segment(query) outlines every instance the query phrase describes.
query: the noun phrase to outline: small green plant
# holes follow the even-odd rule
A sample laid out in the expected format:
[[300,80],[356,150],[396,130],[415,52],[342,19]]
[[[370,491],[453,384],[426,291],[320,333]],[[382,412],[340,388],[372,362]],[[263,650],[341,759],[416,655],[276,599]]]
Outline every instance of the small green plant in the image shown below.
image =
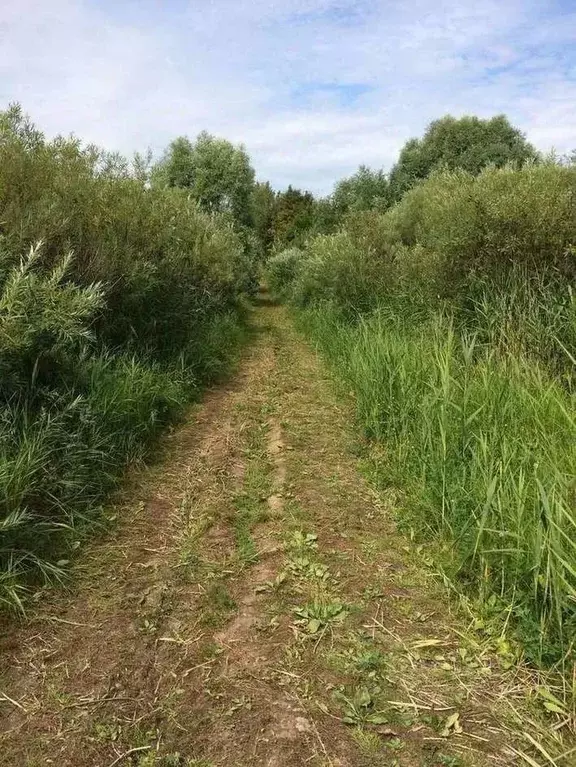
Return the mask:
[[289,572],[299,577],[322,582],[327,582],[330,578],[330,572],[328,566],[315,562],[308,557],[295,555],[289,559],[287,566]]
[[300,530],[296,530],[291,535],[288,541],[288,548],[297,551],[304,551],[302,550],[314,551],[318,549],[318,535],[311,533],[306,533]]
[[352,732],[352,736],[362,753],[369,755],[377,754],[382,748],[382,741],[379,735],[367,727],[363,726],[356,726]]
[[440,753],[436,755],[435,759],[438,765],[442,765],[442,767],[464,767],[464,763],[461,757]]
[[223,624],[230,613],[236,609],[236,603],[230,594],[224,582],[220,579],[215,579],[209,586],[202,598],[202,620],[204,624],[215,628]]
[[377,671],[385,665],[386,661],[385,655],[380,650],[369,650],[367,649],[354,656],[354,661],[357,669],[362,672],[372,672]]
[[301,607],[296,607],[293,611],[296,617],[295,624],[301,626],[310,634],[316,634],[320,631],[325,629],[333,623],[340,623],[346,618],[348,611],[341,602],[324,600],[324,599],[317,598]]
[[343,691],[338,691],[335,695],[336,699],[340,702],[343,708],[343,714],[342,721],[350,725],[360,726],[361,725],[383,725],[388,723],[388,718],[386,714],[378,705],[377,698],[378,690],[374,691],[370,691],[365,686],[354,690],[352,695],[346,695]]

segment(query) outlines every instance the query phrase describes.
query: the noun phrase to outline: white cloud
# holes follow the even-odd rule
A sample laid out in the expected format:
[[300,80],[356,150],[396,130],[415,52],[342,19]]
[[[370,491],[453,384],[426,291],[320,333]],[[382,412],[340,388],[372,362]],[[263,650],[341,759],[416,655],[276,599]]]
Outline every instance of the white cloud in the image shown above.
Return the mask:
[[[84,139],[129,153],[149,145],[158,151],[175,135],[206,129],[247,145],[259,175],[280,186],[292,183],[327,192],[338,177],[351,172],[361,163],[389,167],[407,136],[421,134],[429,120],[448,112],[488,115],[504,111],[540,148],[564,151],[576,146],[576,58],[570,49],[576,38],[576,14],[563,14],[552,0],[411,0],[350,1],[344,0],[195,0],[161,4],[151,0],[117,2],[78,0],[24,0],[0,6],[0,101],[18,100],[47,134],[74,132]],[[366,86],[347,99],[346,86]]]

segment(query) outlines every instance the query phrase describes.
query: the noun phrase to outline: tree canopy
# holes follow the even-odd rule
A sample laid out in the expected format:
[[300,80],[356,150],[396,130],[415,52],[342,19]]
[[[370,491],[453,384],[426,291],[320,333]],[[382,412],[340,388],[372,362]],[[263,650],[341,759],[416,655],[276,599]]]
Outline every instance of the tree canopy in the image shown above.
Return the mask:
[[447,116],[432,122],[421,139],[411,138],[402,149],[398,160],[390,174],[390,189],[393,200],[397,201],[407,190],[420,180],[427,177],[434,169],[442,166],[451,169],[461,168],[476,175],[489,164],[500,167],[508,163],[523,164],[527,161],[537,159],[537,152],[527,141],[521,131],[511,125],[505,115],[499,115],[486,120],[473,116],[466,116],[459,119]]
[[156,183],[173,187],[187,188],[204,209],[211,212],[230,212],[237,222],[243,225],[250,225],[252,218],[252,193],[254,185],[254,172],[248,154],[242,145],[235,146],[227,140],[215,137],[203,130],[193,143],[185,136],[179,137],[172,141],[155,171],[154,176]]
[[333,202],[338,212],[357,211],[362,211],[377,208],[385,209],[389,205],[390,193],[388,177],[383,170],[373,170],[362,164],[355,174],[338,182],[335,187],[332,197]]

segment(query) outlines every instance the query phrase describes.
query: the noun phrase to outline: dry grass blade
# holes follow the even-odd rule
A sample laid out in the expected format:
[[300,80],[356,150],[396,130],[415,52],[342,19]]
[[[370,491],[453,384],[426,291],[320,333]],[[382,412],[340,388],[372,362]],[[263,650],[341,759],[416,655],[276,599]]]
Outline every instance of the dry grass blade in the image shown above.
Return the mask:
[[147,750],[151,750],[152,746],[142,746],[138,747],[134,747],[125,752],[120,755],[112,762],[107,767],[114,767],[122,761],[128,757],[135,753],[140,752]]
[[4,700],[8,702],[25,713],[27,712],[24,706],[17,701],[12,698],[5,693],[0,690],[0,700]]

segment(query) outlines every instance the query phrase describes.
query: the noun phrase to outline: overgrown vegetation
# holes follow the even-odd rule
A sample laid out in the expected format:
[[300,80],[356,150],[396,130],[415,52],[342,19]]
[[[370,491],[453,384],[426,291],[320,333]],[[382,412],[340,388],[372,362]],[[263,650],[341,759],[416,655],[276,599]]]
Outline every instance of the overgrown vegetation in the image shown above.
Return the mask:
[[21,607],[23,591],[40,578],[60,578],[69,550],[78,547],[86,530],[99,520],[99,505],[128,462],[140,459],[152,437],[179,416],[204,382],[222,373],[241,337],[241,295],[254,281],[253,257],[243,240],[234,209],[229,213],[210,209],[185,190],[147,183],[146,163],[140,157],[133,168],[125,159],[71,139],[46,140],[16,106],[0,114],[0,560],[0,603]]
[[223,371],[242,335],[241,297],[254,291],[265,259],[271,290],[301,309],[300,319],[357,399],[358,417],[368,438],[384,444],[386,458],[379,465],[379,481],[404,491],[405,520],[418,534],[440,536],[451,544],[459,578],[515,628],[532,660],[568,665],[574,658],[576,603],[574,366],[576,351],[574,164],[540,157],[507,119],[446,118],[433,122],[422,139],[409,140],[390,174],[362,167],[324,200],[292,187],[278,193],[267,183],[257,183],[245,148],[206,134],[175,139],[157,163],[138,155],[133,163],[73,139],[47,140],[15,106],[0,115],[0,602],[15,607],[31,584],[60,577],[70,554],[100,517],[100,505],[128,462],[141,458],[153,437],[178,417],[203,384]]
[[[275,253],[267,265],[273,290],[301,309],[300,320],[357,400],[358,418],[368,438],[383,443],[385,457],[379,462],[378,482],[403,490],[404,521],[420,535],[439,536],[452,543],[454,569],[467,589],[473,591],[521,637],[527,655],[536,662],[557,663],[569,670],[575,659],[576,613],[576,513],[575,509],[576,423],[574,404],[574,366],[576,355],[576,304],[573,291],[574,270],[576,167],[537,157],[521,135],[502,118],[485,122],[471,119],[434,122],[422,141],[409,142],[387,182],[393,187],[409,155],[433,158],[413,174],[400,201],[390,208],[382,202],[383,179],[359,173],[353,183],[338,186],[334,197],[358,188],[358,203],[345,205],[337,232],[308,238],[300,249]],[[378,191],[370,205],[364,192],[372,188]],[[500,141],[494,133],[508,135],[509,141]]]

